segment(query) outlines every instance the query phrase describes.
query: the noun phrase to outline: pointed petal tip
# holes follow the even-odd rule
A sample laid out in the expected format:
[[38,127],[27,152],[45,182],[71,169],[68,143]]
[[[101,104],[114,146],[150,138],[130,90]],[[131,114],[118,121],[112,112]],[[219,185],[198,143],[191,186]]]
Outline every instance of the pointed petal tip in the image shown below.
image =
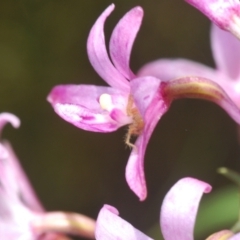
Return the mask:
[[46,100],[51,104],[53,104],[54,100],[55,90],[57,87],[58,86],[54,86],[51,90],[47,96]]
[[124,77],[115,67],[111,61],[108,54],[106,46],[104,30],[105,21],[115,8],[114,3],[108,6],[98,18],[90,30],[89,35],[87,41],[87,52],[89,60],[91,64],[94,69],[103,80],[113,87],[129,91],[128,81]]
[[116,4],[112,3],[106,8],[105,12],[106,11],[110,13],[115,9],[115,5]]
[[[129,173],[129,170],[126,170],[126,180],[130,188],[136,195],[139,199],[139,201],[144,201],[146,199],[147,195],[147,190],[145,180],[144,178],[140,177],[138,173],[137,172],[131,173],[131,170]],[[128,169],[128,164],[127,167]]]

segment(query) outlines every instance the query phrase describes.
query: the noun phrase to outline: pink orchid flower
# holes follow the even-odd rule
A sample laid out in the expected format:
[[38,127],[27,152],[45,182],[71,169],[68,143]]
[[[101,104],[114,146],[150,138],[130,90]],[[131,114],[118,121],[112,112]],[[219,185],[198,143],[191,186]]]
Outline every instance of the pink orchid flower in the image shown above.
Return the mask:
[[[178,97],[190,97],[201,98],[213,101],[225,109],[232,117],[236,122],[240,123],[240,112],[238,108],[227,95],[220,86],[212,81],[202,77],[189,76],[167,82],[151,73],[143,76],[139,75],[137,76],[130,70],[129,63],[130,55],[133,43],[140,27],[143,16],[143,10],[139,7],[135,7],[125,14],[120,20],[114,29],[109,44],[109,58],[106,48],[104,33],[104,25],[106,19],[114,9],[113,3],[102,13],[93,26],[90,32],[87,43],[87,50],[90,61],[95,70],[111,87],[96,86],[90,85],[59,85],[54,87],[48,96],[48,100],[52,105],[56,113],[64,119],[74,125],[85,130],[97,132],[109,132],[114,131],[124,125],[130,124],[126,140],[126,143],[133,148],[126,168],[126,179],[130,187],[141,200],[145,199],[147,195],[146,183],[144,173],[144,156],[149,139],[157,123],[161,117],[168,109],[172,100]],[[130,141],[133,135],[138,136],[134,146]],[[165,68],[167,69],[171,68],[171,64]]]
[[[65,226],[69,220],[67,215],[63,213],[45,213],[44,209],[35,194],[11,147],[9,143],[0,141],[0,146],[0,238],[6,240],[69,240],[69,238],[61,234],[53,233],[56,232],[71,232],[72,227],[70,225],[67,230]],[[85,236],[93,238],[95,223],[87,217],[81,216],[83,221],[78,221],[78,223],[82,223],[82,232],[78,230],[79,235]],[[19,127],[20,121],[15,115],[8,113],[2,113],[0,116],[0,133],[6,123],[10,123],[15,127]],[[45,220],[57,215],[59,218],[51,222]]]
[[[234,104],[239,108],[240,106],[240,67],[239,69],[240,61],[240,42],[231,34],[227,32],[222,30],[215,25],[212,25],[211,32],[211,43],[212,51],[216,66],[216,69],[211,68],[200,63],[185,59],[161,59],[157,60],[145,65],[139,72],[139,76],[147,76],[150,74],[165,81],[168,81],[174,78],[178,78],[186,75],[201,76],[205,78],[210,79],[220,86],[226,93]],[[236,118],[235,122],[239,122]]]
[[239,0],[184,0],[187,2],[192,5],[198,9],[204,14],[214,23],[219,27],[222,29],[230,32],[240,39],[240,4]]
[[[164,240],[171,240],[175,239],[182,240],[194,240],[194,227],[199,204],[203,193],[209,193],[211,190],[211,186],[205,182],[192,178],[188,177],[180,180],[171,188],[164,198],[160,213],[160,226]],[[116,208],[105,204],[100,211],[97,220],[95,234],[96,240],[110,240],[114,239],[123,240],[149,240],[153,239],[136,229],[128,222],[118,216],[119,214]],[[230,237],[232,235],[230,231],[225,230],[220,233],[211,236],[208,240],[220,239],[223,235],[229,237],[223,239],[235,240],[240,239],[240,233]]]

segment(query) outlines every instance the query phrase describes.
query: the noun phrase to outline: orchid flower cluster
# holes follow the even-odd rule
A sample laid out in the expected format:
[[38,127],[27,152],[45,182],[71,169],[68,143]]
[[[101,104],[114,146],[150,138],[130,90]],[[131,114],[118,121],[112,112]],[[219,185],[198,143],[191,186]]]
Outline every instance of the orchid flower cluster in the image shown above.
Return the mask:
[[[211,30],[211,43],[213,56],[216,64],[216,69],[185,59],[161,59],[148,63],[135,74],[130,68],[129,64],[131,51],[143,18],[143,9],[138,6],[133,8],[122,17],[114,28],[107,48],[105,41],[104,28],[105,22],[114,9],[114,3],[106,8],[96,21],[90,31],[87,42],[87,51],[90,62],[94,69],[109,86],[79,85],[71,84],[54,86],[47,98],[57,114],[65,120],[83,130],[106,133],[115,131],[122,126],[128,125],[125,143],[132,148],[125,171],[127,184],[142,202],[147,196],[147,190],[144,169],[144,161],[146,149],[150,138],[157,124],[161,118],[169,109],[173,100],[180,98],[197,98],[214,102],[224,109],[236,123],[240,125],[240,40],[240,2],[236,0],[185,0],[204,13],[213,23]],[[134,228],[131,224],[119,217],[118,210],[112,206],[105,204],[100,211],[96,221],[80,214],[61,212],[46,212],[36,196],[9,143],[0,141],[0,235],[1,239],[36,240],[40,239],[49,240],[68,240],[67,234],[73,234],[99,240],[147,240],[151,238]],[[177,182],[167,193],[162,204],[160,212],[160,224],[163,237],[167,240],[194,240],[194,227],[198,208],[202,195],[211,191],[211,186],[203,181],[189,177],[185,177]],[[21,122],[15,115],[3,112],[0,116],[0,131],[7,122],[18,128]],[[228,239],[235,240],[240,239],[240,233],[224,230],[210,236],[208,239]],[[132,137],[137,137],[134,143]]]

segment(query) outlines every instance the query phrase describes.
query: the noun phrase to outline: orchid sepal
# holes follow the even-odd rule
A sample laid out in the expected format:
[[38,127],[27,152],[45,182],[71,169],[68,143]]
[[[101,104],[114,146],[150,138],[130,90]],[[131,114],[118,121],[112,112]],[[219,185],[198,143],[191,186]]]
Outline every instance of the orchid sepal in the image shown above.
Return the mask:
[[239,39],[240,39],[240,4],[238,0],[200,0],[202,1],[196,0],[184,0],[199,10],[205,15],[214,23],[220,28],[226,31],[229,31]]

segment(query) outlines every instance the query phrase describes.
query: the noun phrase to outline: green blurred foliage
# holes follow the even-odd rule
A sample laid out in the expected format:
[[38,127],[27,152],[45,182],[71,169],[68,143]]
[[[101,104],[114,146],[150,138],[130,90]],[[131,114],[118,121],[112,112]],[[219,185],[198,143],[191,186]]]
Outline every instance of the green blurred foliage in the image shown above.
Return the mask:
[[[143,231],[158,222],[161,201],[168,189],[181,177],[190,176],[209,182],[215,190],[225,187],[226,181],[221,176],[217,176],[215,169],[223,165],[239,171],[239,149],[235,124],[225,112],[217,106],[208,102],[188,99],[175,101],[160,122],[150,141],[145,160],[147,182],[149,191],[148,199],[142,204],[128,188],[124,175],[125,167],[130,151],[122,142],[127,129],[122,129],[110,134],[91,133],[78,129],[59,118],[46,101],[46,96],[55,84],[69,83],[105,85],[89,63],[86,51],[86,41],[90,28],[99,15],[111,2],[107,0],[98,1],[62,0],[11,0],[0,2],[0,83],[0,111],[13,112],[22,119],[21,129],[17,130],[7,127],[3,137],[10,140],[40,198],[47,210],[64,210],[80,212],[95,218],[104,203],[113,204],[120,212],[121,216]],[[169,0],[115,0],[116,9],[106,22],[107,41],[114,26],[122,15],[132,7],[139,5],[143,7],[145,14],[142,26],[135,43],[131,59],[132,70],[136,71],[145,63],[158,58],[180,57],[192,59],[214,67],[209,41],[210,23],[203,15],[183,1]],[[215,215],[214,202],[209,202],[206,217]],[[233,207],[226,202],[226,209]]]

